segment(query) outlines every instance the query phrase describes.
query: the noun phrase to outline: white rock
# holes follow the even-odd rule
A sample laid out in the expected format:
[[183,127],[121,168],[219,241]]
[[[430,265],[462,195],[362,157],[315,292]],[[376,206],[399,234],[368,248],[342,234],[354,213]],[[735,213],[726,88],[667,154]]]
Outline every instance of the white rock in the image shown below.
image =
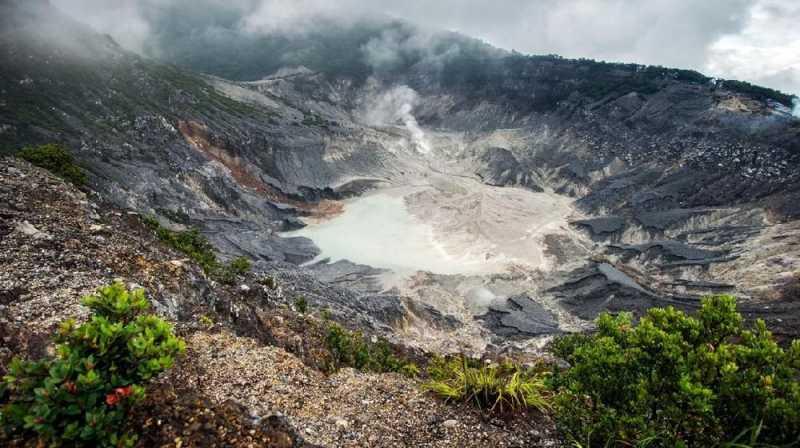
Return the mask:
[[250,291],[250,287],[248,285],[244,284],[241,284],[239,288],[241,292],[246,292]]
[[347,420],[343,419],[337,419],[335,423],[338,428],[345,429],[349,427],[349,423]]
[[27,221],[23,221],[17,225],[16,229],[22,233],[26,235],[31,236],[36,235],[40,231],[37,229],[31,224]]
[[43,238],[48,238],[51,236],[46,233],[39,230],[34,226],[27,221],[22,222],[17,224],[16,230],[24,234],[25,235],[33,237],[38,239]]
[[458,425],[458,421],[454,419],[450,419],[445,421],[444,421],[443,425],[447,428],[453,428],[457,426]]

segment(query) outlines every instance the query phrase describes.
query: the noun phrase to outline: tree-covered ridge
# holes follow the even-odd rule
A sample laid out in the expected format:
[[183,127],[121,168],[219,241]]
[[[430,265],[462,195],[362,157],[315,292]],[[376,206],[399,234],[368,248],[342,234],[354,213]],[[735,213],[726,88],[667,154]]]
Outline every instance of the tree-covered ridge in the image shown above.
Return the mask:
[[303,66],[334,78],[346,77],[361,82],[371,75],[392,78],[407,78],[412,85],[419,76],[436,78],[445,87],[457,88],[483,95],[531,96],[526,93],[539,83],[545,82],[548,90],[537,91],[531,106],[534,110],[550,110],[575,91],[595,100],[609,94],[653,94],[671,82],[706,83],[763,101],[771,99],[791,107],[792,95],[740,81],[714,79],[692,70],[580,59],[568,59],[555,55],[530,55],[498,49],[485,42],[456,33],[422,29],[403,21],[386,18],[361,19],[349,24],[322,18],[311,20],[299,30],[260,32],[243,29],[236,8],[216,5],[205,8],[182,8],[179,2],[153,12],[150,18],[154,33],[147,43],[146,51],[153,56],[200,71],[235,80],[257,80],[274,73],[284,67]]

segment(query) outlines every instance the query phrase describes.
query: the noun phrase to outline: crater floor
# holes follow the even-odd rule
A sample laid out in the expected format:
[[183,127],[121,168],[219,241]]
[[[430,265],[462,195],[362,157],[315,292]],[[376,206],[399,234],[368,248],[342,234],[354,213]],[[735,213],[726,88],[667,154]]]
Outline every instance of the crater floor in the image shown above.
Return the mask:
[[381,189],[345,202],[342,213],[327,220],[309,219],[305,228],[283,234],[288,237],[301,236],[311,239],[322,251],[315,261],[326,260],[333,262],[345,260],[393,271],[396,278],[407,277],[419,271],[445,275],[479,275],[505,272],[513,265],[523,265],[530,269],[545,269],[555,262],[545,251],[544,236],[549,235],[577,235],[569,229],[567,219],[573,212],[570,199],[554,194],[533,192],[517,188],[503,188],[489,186],[463,178],[445,189],[433,187],[406,187]]
[[[550,192],[537,192],[517,187],[501,187],[484,184],[477,176],[466,175],[457,165],[435,168],[437,156],[425,155],[428,163],[409,164],[415,168],[358,197],[343,201],[341,213],[334,216],[304,218],[305,228],[280,234],[284,237],[306,237],[320,249],[320,255],[305,264],[315,268],[344,261],[377,269],[364,271],[381,291],[393,291],[434,307],[444,314],[456,317],[462,324],[455,339],[452,333],[445,337],[422,321],[412,321],[403,329],[412,340],[437,341],[437,345],[458,339],[459,343],[453,349],[463,350],[465,346],[480,349],[488,342],[486,328],[474,318],[488,312],[490,306],[504,303],[507,298],[521,294],[531,294],[547,286],[543,280],[554,270],[563,270],[567,265],[583,263],[593,246],[588,236],[568,223],[582,215],[573,207],[574,199]],[[548,316],[564,314],[555,304]],[[569,326],[570,317],[565,315],[559,320],[563,326]],[[553,316],[549,333],[559,326]]]

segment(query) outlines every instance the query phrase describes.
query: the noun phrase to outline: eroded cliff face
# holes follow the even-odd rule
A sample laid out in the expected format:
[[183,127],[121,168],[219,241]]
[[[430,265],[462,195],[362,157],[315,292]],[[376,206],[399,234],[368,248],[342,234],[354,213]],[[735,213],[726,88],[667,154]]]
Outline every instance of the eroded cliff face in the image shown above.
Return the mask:
[[[740,296],[750,317],[765,317],[779,333],[797,331],[798,304],[775,293],[800,270],[800,255],[797,244],[800,190],[800,122],[776,103],[732,91],[721,85],[664,77],[648,92],[627,91],[622,81],[600,98],[578,89],[551,104],[541,98],[587,76],[578,61],[530,59],[520,71],[499,71],[478,87],[447,80],[418,66],[400,74],[374,76],[364,83],[296,68],[255,82],[235,82],[194,73],[141,58],[63,18],[58,19],[94,51],[78,51],[87,45],[54,45],[44,37],[34,39],[35,19],[6,16],[0,47],[0,141],[6,147],[56,140],[68,143],[91,175],[91,189],[104,199],[139,212],[156,215],[167,226],[198,226],[225,256],[246,255],[302,291],[312,304],[428,347],[481,350],[491,343],[526,342],[539,336],[582,328],[602,309],[639,311],[649,306],[671,304],[691,309],[705,293],[730,292]],[[415,272],[397,276],[381,268],[344,260],[325,264],[318,246],[307,238],[284,233],[340,216],[359,195],[398,190],[408,213],[431,229],[430,242],[450,257],[470,256],[499,268],[478,272]],[[29,14],[56,14],[43,5]],[[624,81],[636,72],[612,74]]]

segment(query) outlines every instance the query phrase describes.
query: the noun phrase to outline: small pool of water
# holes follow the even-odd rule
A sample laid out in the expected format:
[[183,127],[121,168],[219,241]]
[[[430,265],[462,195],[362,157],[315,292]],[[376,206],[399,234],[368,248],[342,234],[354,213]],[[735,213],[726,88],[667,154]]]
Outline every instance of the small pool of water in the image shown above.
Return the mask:
[[343,213],[329,220],[321,222],[309,222],[307,227],[296,231],[286,232],[284,236],[302,236],[310,239],[321,249],[321,254],[317,259],[329,258],[331,262],[346,259],[356,263],[387,269],[404,274],[420,271],[426,271],[438,274],[477,274],[492,271],[492,266],[478,256],[466,255],[455,257],[448,254],[435,239],[433,226],[424,222],[409,213],[402,195],[378,192],[346,202]]

